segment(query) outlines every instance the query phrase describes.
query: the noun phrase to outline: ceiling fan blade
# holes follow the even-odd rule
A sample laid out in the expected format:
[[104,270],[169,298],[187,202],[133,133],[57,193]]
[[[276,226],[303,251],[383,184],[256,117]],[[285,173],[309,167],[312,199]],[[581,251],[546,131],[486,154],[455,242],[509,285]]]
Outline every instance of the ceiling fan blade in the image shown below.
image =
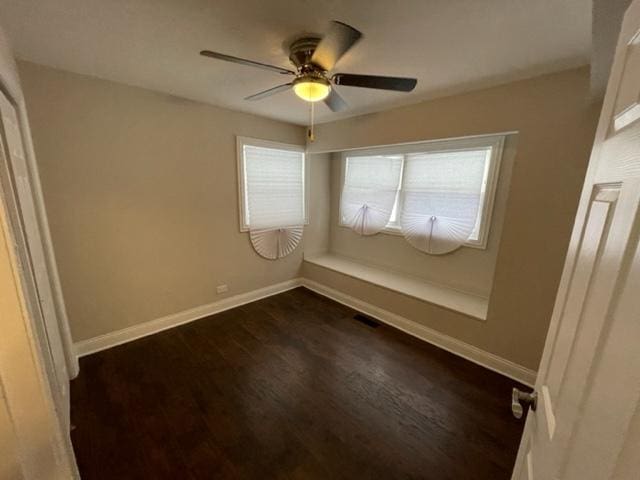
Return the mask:
[[338,73],[331,78],[335,84],[340,85],[378,89],[406,92],[412,91],[415,87],[418,79],[401,77],[391,77],[353,74],[346,74]]
[[296,75],[293,71],[280,67],[262,63],[250,60],[232,56],[208,50],[204,50],[200,52],[201,55],[212,58],[230,62],[259,68],[272,71],[283,74],[289,74]]
[[293,84],[292,83],[288,83],[277,86],[247,97],[243,100],[248,100],[253,101],[262,99],[281,92],[290,89]]
[[324,99],[324,103],[334,112],[342,111],[348,108],[346,101],[340,96],[334,88],[332,88],[327,98]]
[[312,55],[311,62],[327,71],[331,70],[338,61],[361,37],[362,33],[349,25],[336,21],[332,21],[329,31],[322,39]]

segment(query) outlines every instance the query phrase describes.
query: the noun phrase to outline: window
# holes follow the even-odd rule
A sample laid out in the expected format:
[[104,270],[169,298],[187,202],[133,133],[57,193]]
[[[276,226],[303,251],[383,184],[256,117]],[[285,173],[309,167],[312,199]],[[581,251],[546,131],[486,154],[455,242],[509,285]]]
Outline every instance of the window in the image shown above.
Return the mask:
[[[504,136],[498,135],[400,145],[359,151],[344,152],[343,156],[344,172],[344,184],[340,207],[340,225],[353,227],[355,206],[349,204],[371,205],[370,197],[375,197],[378,206],[387,201],[381,208],[389,219],[381,232],[401,235],[400,219],[403,213],[408,214],[431,208],[451,211],[453,216],[473,215],[469,220],[474,222],[472,232],[464,245],[485,249],[487,240],[503,144]],[[364,185],[377,190],[377,194],[370,194],[352,202],[353,196],[350,192],[353,185]],[[389,203],[389,196],[381,194],[380,185],[393,185],[393,204]],[[362,164],[372,158],[376,158],[382,164],[375,168],[362,168]],[[372,175],[386,177],[373,180]]]
[[306,162],[303,147],[276,143],[261,140],[237,137],[240,216],[241,231],[252,229],[263,229],[296,226],[307,224]]
[[345,167],[345,178],[341,201],[342,218],[350,219],[352,228],[362,235],[367,235],[376,233],[386,226],[389,218],[388,213],[396,202],[400,183],[403,158],[401,155],[363,155],[349,158]]

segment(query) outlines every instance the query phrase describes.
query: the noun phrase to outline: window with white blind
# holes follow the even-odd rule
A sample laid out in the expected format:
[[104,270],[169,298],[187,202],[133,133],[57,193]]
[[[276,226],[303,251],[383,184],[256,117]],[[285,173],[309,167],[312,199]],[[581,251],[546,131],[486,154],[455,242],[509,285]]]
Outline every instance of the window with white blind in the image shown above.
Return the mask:
[[349,158],[345,167],[344,182],[341,199],[341,210],[343,221],[360,234],[365,235],[371,235],[377,233],[386,227],[393,212],[397,199],[403,160],[403,155],[386,155],[362,155]]
[[[482,249],[486,246],[504,139],[503,135],[496,135],[419,143],[347,152],[343,153],[344,181],[340,206],[340,225],[350,227],[360,234],[384,233],[403,234],[411,244],[422,242],[420,228],[434,228],[429,219],[439,219],[436,227],[446,231],[449,236],[464,236],[462,244]],[[373,228],[374,221],[368,221],[369,231],[357,228],[358,214],[369,213],[372,209],[379,214],[377,229]],[[353,185],[374,186],[359,196],[352,194]],[[362,167],[374,157],[379,163],[374,169],[369,165]],[[386,221],[384,226],[379,225],[380,221]],[[392,194],[388,189],[393,185]],[[385,185],[382,190],[377,185]],[[413,230],[412,221],[417,226]],[[437,250],[437,245],[431,246]]]
[[303,147],[242,137],[237,138],[239,187],[240,217],[241,231],[301,226],[308,223],[307,205],[306,172],[307,171]]

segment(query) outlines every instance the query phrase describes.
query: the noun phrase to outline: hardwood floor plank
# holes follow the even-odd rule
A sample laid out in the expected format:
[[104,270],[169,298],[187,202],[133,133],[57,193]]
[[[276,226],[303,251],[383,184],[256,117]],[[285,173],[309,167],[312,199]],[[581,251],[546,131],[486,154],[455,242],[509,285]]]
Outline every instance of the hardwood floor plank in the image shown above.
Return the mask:
[[[377,418],[379,411],[386,414],[378,419],[380,430],[372,435],[383,435],[387,437],[399,431],[403,435],[394,442],[402,445],[402,455],[409,455],[412,459],[446,455],[452,451],[458,463],[466,461],[476,463],[484,453],[479,451],[476,442],[461,455],[457,450],[457,444],[451,434],[456,431],[438,420],[444,419],[444,412],[429,412],[425,415],[414,407],[418,405],[428,407],[433,404],[426,397],[421,398],[396,388],[395,380],[371,367],[369,363],[358,361],[357,357],[351,354],[351,349],[334,352],[324,356],[322,347],[311,346],[313,353],[321,357],[325,363],[335,362],[333,366],[341,370],[341,376],[350,379],[347,383],[348,391],[342,400],[350,406],[350,411],[364,410],[369,419]],[[312,325],[301,325],[302,332],[297,338],[302,341],[308,338],[319,339],[328,337],[326,333],[318,332],[314,334]],[[416,438],[425,438],[430,440],[431,444],[421,443],[421,452],[412,451],[416,442],[407,441],[413,433]],[[269,318],[262,318],[254,311],[253,320],[258,325],[264,325]],[[402,419],[403,425],[397,425],[389,419]],[[295,330],[294,326],[288,326],[287,331]],[[491,478],[491,472],[487,472],[486,478]],[[435,451],[428,451],[432,444]],[[399,461],[397,452],[394,461]],[[341,344],[331,340],[330,344]],[[452,471],[452,479],[457,473]],[[458,432],[461,438],[464,432]],[[424,470],[425,465],[418,466]],[[377,452],[378,456],[385,453]],[[446,470],[440,473],[445,475]],[[355,403],[350,401],[355,398]]]
[[382,324],[375,329],[353,319],[355,311],[305,289],[299,288],[81,359],[81,374],[72,384],[72,417],[76,428],[71,435],[83,479],[219,479],[387,479],[402,478],[492,480],[509,479],[523,425],[509,415],[509,392],[514,382]]

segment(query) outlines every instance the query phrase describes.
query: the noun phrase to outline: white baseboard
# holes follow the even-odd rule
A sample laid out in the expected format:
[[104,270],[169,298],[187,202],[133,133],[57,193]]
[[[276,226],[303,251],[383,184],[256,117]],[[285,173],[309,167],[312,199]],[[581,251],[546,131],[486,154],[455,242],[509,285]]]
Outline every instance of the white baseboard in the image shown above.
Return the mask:
[[120,330],[75,343],[75,354],[79,357],[100,351],[193,321],[301,286],[302,286],[381,321],[420,339],[491,370],[499,373],[529,386],[533,386],[535,382],[536,372],[527,368],[410,320],[309,279],[297,278],[291,280],[227,298],[216,302],[187,310]]
[[245,293],[236,295],[205,305],[197,307],[109,333],[78,342],[74,344],[76,355],[80,357],[119,345],[190,322],[273,295],[287,291],[302,285],[302,280],[298,278],[283,282]]
[[466,343],[408,319],[348,295],[309,279],[302,278],[302,286],[342,304],[352,308],[427,342],[486,368],[501,374],[531,387],[535,384],[536,372],[515,363]]

